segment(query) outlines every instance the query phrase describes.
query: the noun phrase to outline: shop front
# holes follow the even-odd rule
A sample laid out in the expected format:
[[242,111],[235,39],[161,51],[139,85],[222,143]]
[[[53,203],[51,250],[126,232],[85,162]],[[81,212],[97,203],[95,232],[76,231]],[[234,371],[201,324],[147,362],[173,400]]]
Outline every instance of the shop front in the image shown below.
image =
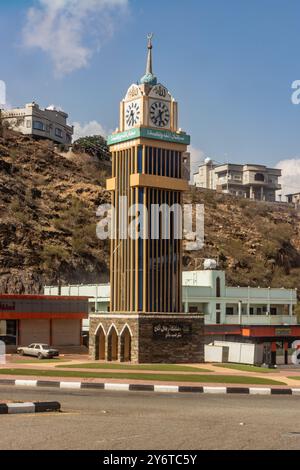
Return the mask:
[[88,297],[78,297],[18,295],[0,295],[0,340],[5,344],[8,351],[14,350],[16,347],[27,345],[31,343],[46,343],[52,346],[62,347],[63,346],[81,346],[82,342],[82,320],[88,317]]

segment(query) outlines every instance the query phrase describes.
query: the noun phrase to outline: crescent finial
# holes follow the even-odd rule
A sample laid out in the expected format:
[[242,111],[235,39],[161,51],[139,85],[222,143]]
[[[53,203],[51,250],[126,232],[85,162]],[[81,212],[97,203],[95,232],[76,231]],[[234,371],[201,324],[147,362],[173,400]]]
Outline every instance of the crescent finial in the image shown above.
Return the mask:
[[152,48],[152,40],[154,36],[154,35],[153,33],[149,33],[147,36],[148,42],[148,48]]

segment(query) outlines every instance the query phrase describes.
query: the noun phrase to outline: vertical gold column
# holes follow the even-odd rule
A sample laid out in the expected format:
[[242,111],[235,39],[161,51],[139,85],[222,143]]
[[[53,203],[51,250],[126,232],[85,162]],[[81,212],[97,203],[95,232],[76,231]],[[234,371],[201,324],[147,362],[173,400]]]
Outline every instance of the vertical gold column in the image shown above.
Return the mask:
[[118,307],[117,302],[118,304],[118,262],[117,264],[118,258],[117,254],[118,240],[118,217],[119,195],[119,167],[120,163],[119,159],[120,153],[118,150],[116,153],[116,179],[115,202],[115,215],[116,213],[115,222],[115,235],[113,255],[114,271],[115,271],[114,282],[114,303],[113,310],[116,311]]
[[[148,237],[143,239],[142,244],[143,242],[143,285],[142,289],[143,293],[143,312],[147,312],[148,308],[148,291],[147,287],[148,273],[148,269],[149,265],[148,260],[148,248],[149,242]],[[147,208],[148,200],[148,191],[145,187],[144,191],[143,200],[144,208]],[[144,231],[146,230],[148,222],[148,218],[146,212],[147,211],[144,211],[143,218],[144,227]]]
[[[111,288],[110,303],[110,310],[113,310],[114,306],[115,281],[114,259],[113,255],[114,247],[114,237],[111,237],[110,242],[110,284]],[[115,177],[115,170],[116,152],[112,152],[112,177]],[[111,195],[111,202],[113,207],[115,207],[115,203],[116,195],[114,190]],[[112,225],[114,223],[113,219],[112,221]]]
[[[178,283],[178,290],[179,294],[178,301],[178,312],[182,312],[182,287],[181,289],[182,283],[182,251],[183,253],[182,244],[182,240],[179,240],[179,261],[178,266],[179,264]],[[181,193],[176,193],[178,194],[179,204],[182,205],[182,197]]]
[[[155,251],[156,265],[155,274],[154,272],[155,280],[155,296],[156,312],[159,312],[159,306],[158,287],[158,282],[159,280],[158,271],[160,268],[158,264],[158,252],[160,240],[159,239],[155,240]],[[159,190],[157,189],[155,189],[155,203],[158,204],[159,198]],[[159,234],[160,232],[160,227],[159,229]]]
[[131,149],[128,149],[127,167],[126,171],[127,177],[126,187],[127,205],[127,210],[126,219],[127,227],[126,250],[126,312],[130,311],[130,242],[128,234],[128,212],[130,205],[130,175],[131,153]]
[[[129,242],[130,246],[130,311],[133,312],[134,310],[134,281],[135,283],[134,276],[134,242],[131,236]],[[134,146],[131,150],[131,162],[130,169],[131,173],[134,173],[135,169],[135,161],[136,155],[135,148]],[[130,207],[133,205],[134,201],[134,189],[130,188],[129,192],[130,194]],[[131,219],[129,222],[131,223]]]

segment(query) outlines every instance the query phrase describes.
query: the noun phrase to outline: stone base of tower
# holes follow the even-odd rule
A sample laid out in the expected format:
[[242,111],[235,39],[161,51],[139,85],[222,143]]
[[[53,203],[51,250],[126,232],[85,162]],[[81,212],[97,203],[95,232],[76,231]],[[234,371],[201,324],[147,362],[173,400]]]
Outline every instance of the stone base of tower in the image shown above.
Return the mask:
[[90,315],[90,356],[92,360],[140,363],[167,363],[171,364],[188,363],[204,363],[204,316],[200,314],[138,314],[111,314]]

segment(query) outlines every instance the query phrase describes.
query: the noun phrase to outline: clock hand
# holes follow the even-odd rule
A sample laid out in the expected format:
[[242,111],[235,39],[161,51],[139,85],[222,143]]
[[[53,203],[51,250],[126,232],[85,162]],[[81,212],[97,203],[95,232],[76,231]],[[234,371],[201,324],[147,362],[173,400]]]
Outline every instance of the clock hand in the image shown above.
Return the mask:
[[159,115],[160,125],[163,121],[163,116],[162,118],[163,112],[164,111],[160,110]]
[[135,111],[131,110],[131,125],[134,125],[134,112]]
[[156,125],[159,120],[160,120],[161,122],[162,118],[161,116],[162,112],[161,110],[158,110],[158,114],[156,116],[156,120],[155,118],[156,123]]

